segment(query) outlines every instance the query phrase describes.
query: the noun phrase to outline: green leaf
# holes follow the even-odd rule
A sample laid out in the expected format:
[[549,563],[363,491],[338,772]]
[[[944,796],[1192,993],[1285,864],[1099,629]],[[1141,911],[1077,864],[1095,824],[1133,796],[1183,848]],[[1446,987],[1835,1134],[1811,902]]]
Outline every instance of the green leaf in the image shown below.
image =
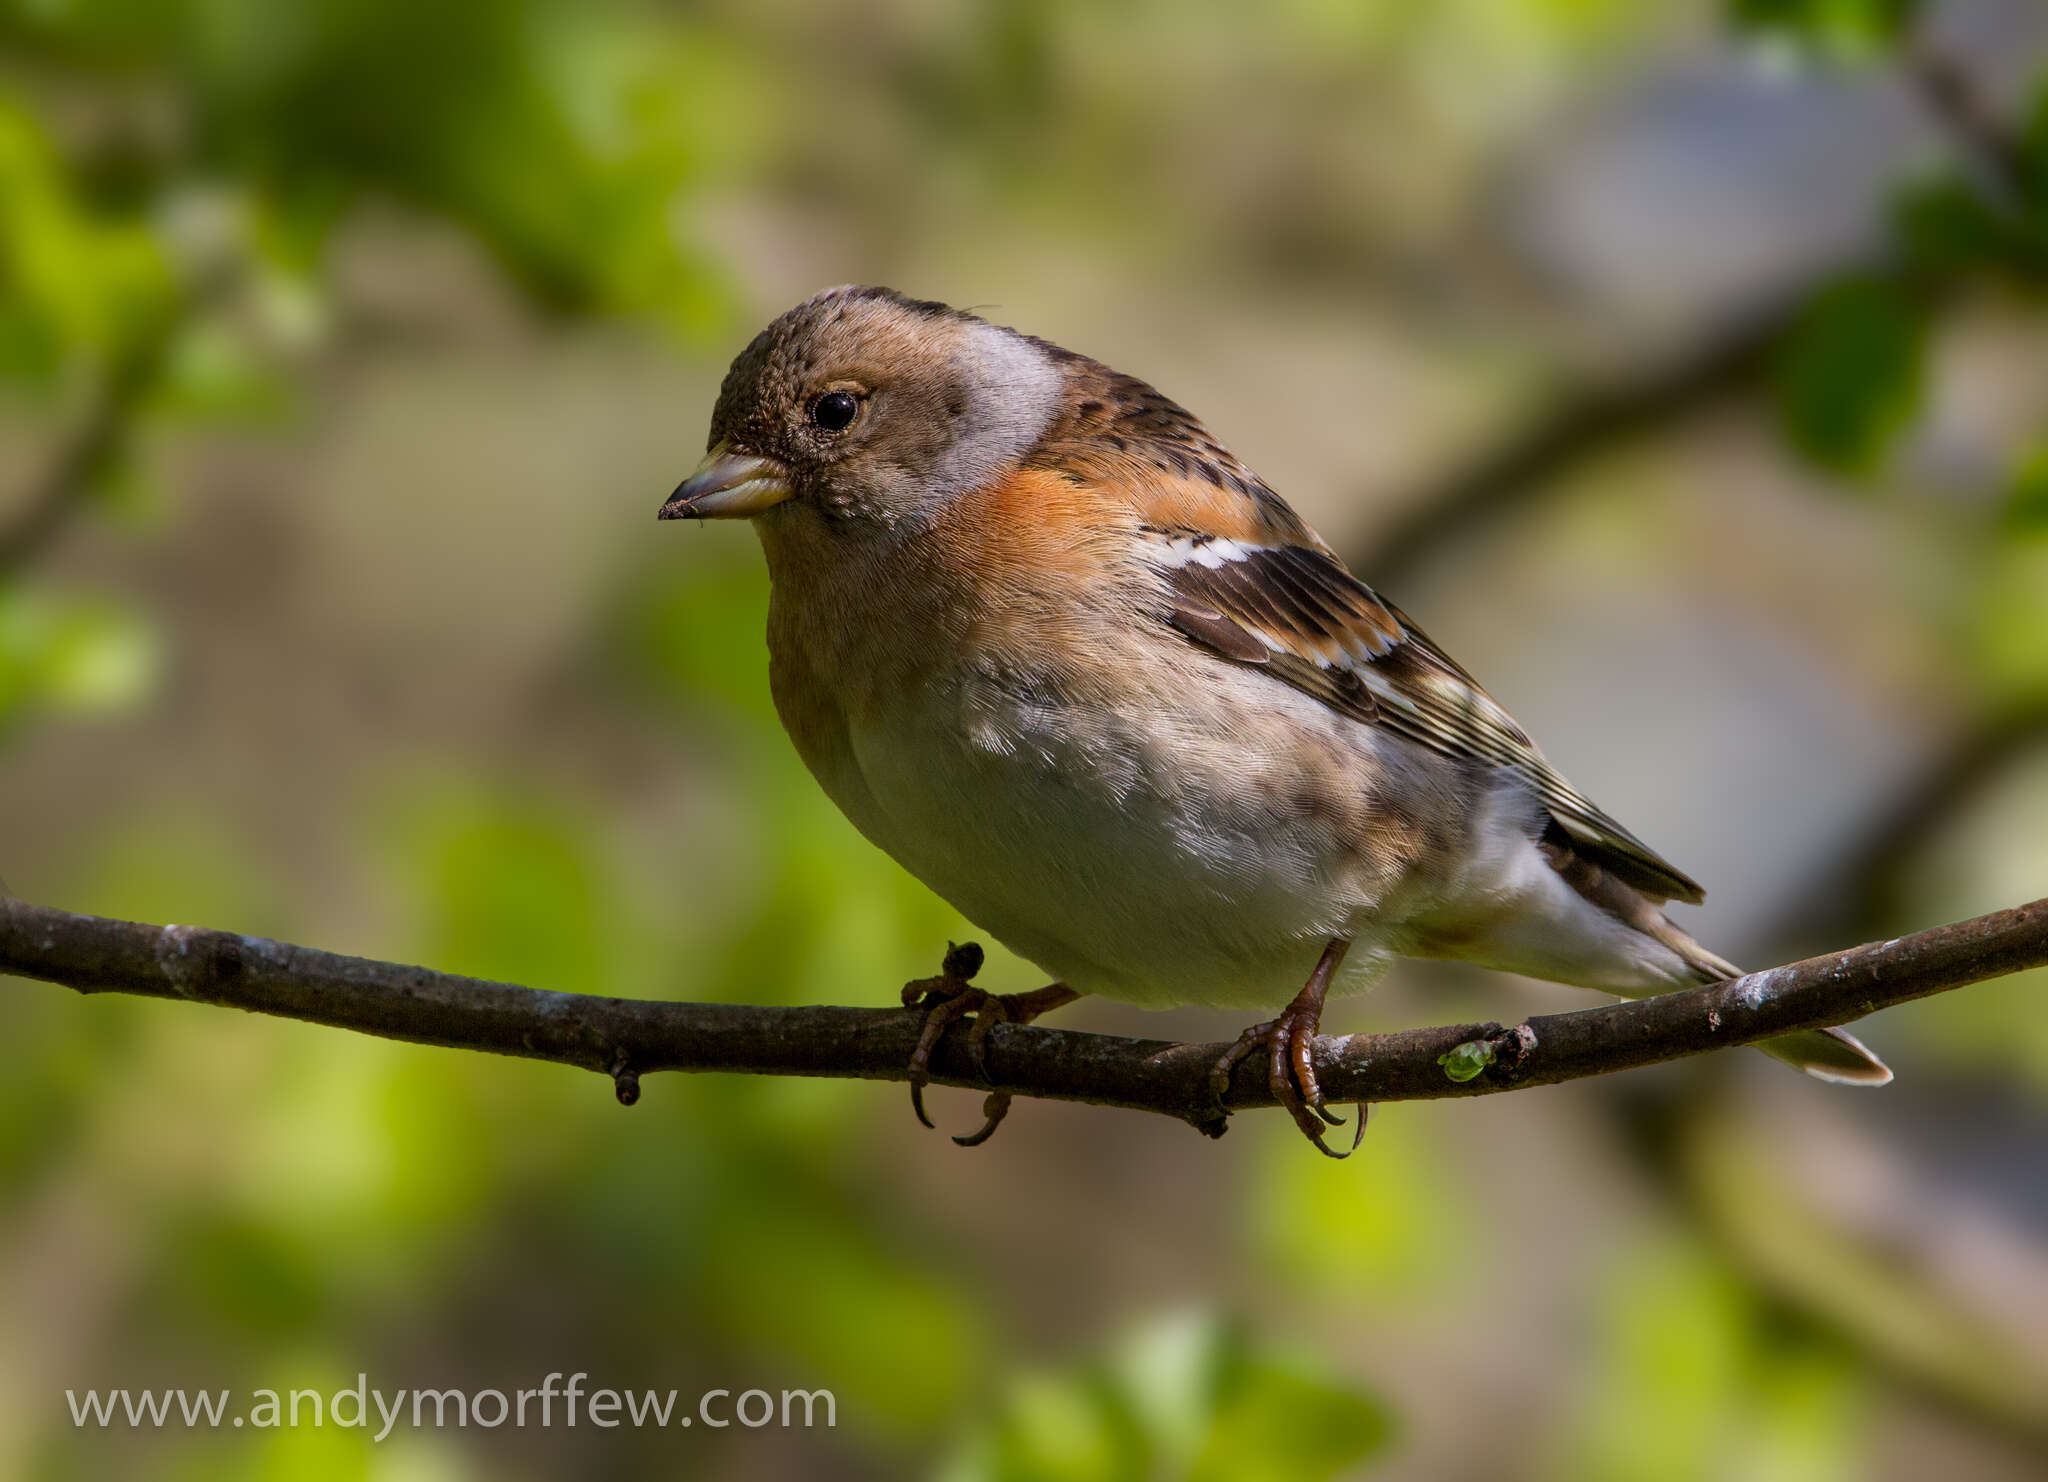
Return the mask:
[[1917,412],[1922,401],[1927,324],[1921,307],[1897,282],[1873,277],[1847,279],[1820,293],[1808,307],[1780,355],[1775,371],[1775,391],[1784,428],[1794,445],[1810,459],[1836,472],[1861,473],[1873,468]]

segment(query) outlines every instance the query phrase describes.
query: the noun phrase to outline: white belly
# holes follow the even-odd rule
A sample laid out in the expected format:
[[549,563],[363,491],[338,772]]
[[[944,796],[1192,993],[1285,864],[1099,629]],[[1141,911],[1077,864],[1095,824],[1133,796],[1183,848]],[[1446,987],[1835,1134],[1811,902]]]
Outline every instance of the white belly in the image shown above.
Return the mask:
[[[864,792],[866,805],[846,808],[871,838],[972,920],[1055,978],[1081,991],[1152,1007],[1192,1003],[1273,1008],[1293,996],[1334,934],[1358,938],[1337,991],[1366,987],[1385,963],[1371,938],[1370,903],[1346,887],[1338,843],[1311,825],[1278,825],[1258,779],[1239,766],[1188,767],[1190,729],[1203,755],[1243,749],[1242,712],[1220,703],[1212,716],[1120,715],[1069,705],[1052,714],[1031,703],[986,690],[941,696],[886,726],[850,729],[844,763],[859,778],[819,776],[835,797]],[[1305,701],[1300,716],[1348,745],[1373,746],[1372,733]],[[1276,686],[1261,686],[1263,699],[1292,695]]]

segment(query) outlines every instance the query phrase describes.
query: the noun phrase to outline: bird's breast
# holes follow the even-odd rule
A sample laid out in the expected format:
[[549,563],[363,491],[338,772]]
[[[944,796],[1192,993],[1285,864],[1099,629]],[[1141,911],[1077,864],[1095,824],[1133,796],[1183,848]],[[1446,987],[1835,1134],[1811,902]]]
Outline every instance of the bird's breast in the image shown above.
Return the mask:
[[[1374,731],[1259,673],[1203,653],[1102,587],[1080,599],[986,579],[968,591],[902,561],[863,570],[853,561],[822,568],[771,548],[770,669],[777,708],[802,758],[837,805],[864,834],[983,929],[1074,988],[1145,1004],[1200,1002],[1243,1006],[1284,1002],[1300,985],[1328,936],[1359,933],[1414,863],[1412,819],[1390,801],[1388,743]],[[1376,960],[1367,940],[1355,954],[1362,977]]]

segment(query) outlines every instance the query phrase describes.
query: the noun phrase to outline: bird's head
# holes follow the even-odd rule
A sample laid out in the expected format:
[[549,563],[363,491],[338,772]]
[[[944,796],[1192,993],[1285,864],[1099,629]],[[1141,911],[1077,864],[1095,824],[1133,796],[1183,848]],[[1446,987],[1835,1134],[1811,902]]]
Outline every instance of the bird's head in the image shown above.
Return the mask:
[[661,519],[758,517],[787,504],[807,506],[850,531],[898,529],[926,524],[950,499],[984,486],[1012,466],[1040,437],[1058,410],[1064,382],[1058,350],[939,303],[913,300],[883,288],[847,286],[823,291],[784,313],[760,332],[732,363],[713,412],[706,461],[661,505]]

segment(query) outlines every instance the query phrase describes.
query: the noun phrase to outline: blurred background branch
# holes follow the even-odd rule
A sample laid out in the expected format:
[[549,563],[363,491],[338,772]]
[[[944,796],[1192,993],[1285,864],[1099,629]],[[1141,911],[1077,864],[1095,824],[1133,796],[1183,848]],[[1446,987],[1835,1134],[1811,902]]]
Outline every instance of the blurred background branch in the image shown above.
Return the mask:
[[2018,703],[1992,714],[1932,756],[1916,778],[1899,788],[1804,894],[1791,902],[1765,935],[1775,941],[1813,942],[1872,932],[1900,919],[1910,897],[1908,875],[1922,863],[1927,849],[1956,818],[2008,778],[2012,769],[2048,747],[2048,698]]
[[[1808,321],[1818,293],[1837,281],[1912,266],[1920,293],[1932,301],[1955,288],[1954,276],[1981,271],[1983,259],[1966,253],[1948,257],[1936,273],[1888,244],[1816,270],[1809,268],[1718,313],[1694,343],[1588,384],[1558,390],[1527,424],[1457,467],[1383,501],[1398,514],[1352,555],[1351,565],[1393,590],[1412,571],[1533,501],[1556,497],[1575,468],[1704,411],[1729,394],[1752,388],[1777,366]],[[2026,213],[2041,187],[2023,124],[1989,102],[1969,60],[1939,36],[1930,16],[1901,24],[1897,67],[1971,173],[1990,187],[2003,208]],[[1900,13],[1921,15],[1916,5]]]
[[1611,384],[1596,384],[1557,393],[1552,407],[1466,465],[1390,501],[1402,513],[1351,556],[1350,565],[1390,590],[1397,590],[1404,577],[1442,552],[1472,539],[1493,523],[1557,492],[1574,468],[1707,408],[1718,398],[1750,385],[1770,364],[1806,311],[1817,288],[1837,275],[1831,270],[1812,279],[1803,278],[1755,304],[1724,313],[1698,343],[1670,356],[1666,363],[1638,368]]
[[86,410],[50,457],[46,469],[22,497],[13,502],[11,516],[0,528],[0,584],[19,576],[43,555],[69,522],[120,468],[150,398],[159,393],[172,355],[184,334],[230,298],[241,276],[236,265],[210,264],[197,280],[153,307],[111,352],[96,371]]
[[113,468],[141,401],[158,376],[171,335],[169,323],[120,356],[104,376],[83,419],[55,453],[46,472],[18,503],[10,521],[0,529],[0,580],[15,576],[41,555],[93,489]]

